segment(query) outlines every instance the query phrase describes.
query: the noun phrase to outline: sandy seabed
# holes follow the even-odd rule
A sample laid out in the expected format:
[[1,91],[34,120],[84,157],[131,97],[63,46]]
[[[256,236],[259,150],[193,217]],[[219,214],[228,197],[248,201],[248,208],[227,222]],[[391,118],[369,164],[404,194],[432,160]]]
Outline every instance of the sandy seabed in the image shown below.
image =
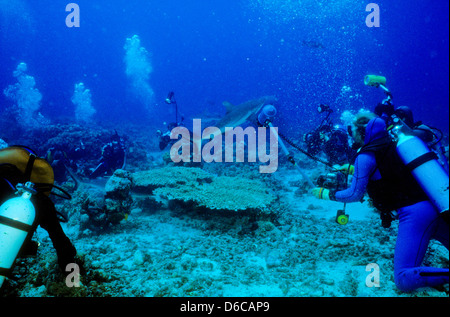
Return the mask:
[[[344,206],[340,203],[319,200],[307,194],[297,195],[294,188],[289,188],[289,181],[300,177],[288,169],[281,169],[279,178],[285,182],[285,191],[279,193],[280,201],[289,207],[274,221],[257,219],[250,228],[247,217],[199,213],[192,211],[182,212],[165,208],[150,211],[140,208],[134,208],[129,216],[111,231],[99,234],[80,233],[80,228],[72,223],[63,224],[65,231],[72,240],[84,262],[80,288],[67,288],[57,268],[55,252],[45,230],[38,229],[36,236],[41,244],[37,256],[24,262],[28,271],[18,282],[15,296],[21,297],[76,296],[99,297],[437,297],[448,296],[448,291],[425,288],[406,294],[397,290],[393,280],[393,258],[398,222],[394,221],[390,229],[382,229],[379,215],[366,203],[347,204],[346,211],[350,218],[348,225],[340,225],[335,222],[336,211]],[[448,267],[448,252],[439,242],[431,242],[424,265]],[[366,266],[374,262],[379,268],[379,287],[370,287],[372,270]]]

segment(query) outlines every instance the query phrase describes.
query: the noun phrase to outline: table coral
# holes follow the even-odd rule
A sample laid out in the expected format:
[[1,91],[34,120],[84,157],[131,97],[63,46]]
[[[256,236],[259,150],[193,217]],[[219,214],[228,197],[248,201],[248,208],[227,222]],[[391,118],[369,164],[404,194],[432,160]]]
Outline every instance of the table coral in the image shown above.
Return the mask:
[[188,184],[180,184],[174,187],[162,187],[155,190],[154,194],[173,200],[184,202],[192,202],[197,207],[201,207],[212,210],[221,210],[236,211],[253,210],[262,211],[268,208],[275,198],[268,190],[263,183],[257,180],[251,180],[240,177],[217,176],[213,178],[211,182],[205,182],[203,183],[195,182]]
[[141,192],[151,194],[157,188],[168,186],[173,187],[179,185],[187,185],[200,182],[208,182],[212,180],[213,175],[199,168],[181,167],[165,167],[163,168],[137,172],[132,174],[133,188],[134,192]]

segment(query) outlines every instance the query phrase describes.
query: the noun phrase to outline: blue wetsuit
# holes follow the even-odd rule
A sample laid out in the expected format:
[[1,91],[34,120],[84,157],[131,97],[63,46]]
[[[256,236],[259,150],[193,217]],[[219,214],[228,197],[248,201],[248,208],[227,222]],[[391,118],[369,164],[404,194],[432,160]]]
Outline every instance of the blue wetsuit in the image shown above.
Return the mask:
[[[394,258],[394,268],[395,282],[398,288],[405,292],[428,286],[438,286],[449,283],[449,269],[421,267],[430,239],[437,239],[449,250],[449,226],[434,208],[429,201],[421,201],[411,205],[398,208],[399,226]],[[381,179],[381,175],[377,166],[376,158],[374,152],[363,152],[357,156],[354,164],[355,169],[351,185],[348,189],[335,193],[335,200],[341,202],[356,202],[362,199],[370,182]],[[386,136],[386,128],[383,120],[376,118],[369,122],[366,129],[365,144],[369,143]]]

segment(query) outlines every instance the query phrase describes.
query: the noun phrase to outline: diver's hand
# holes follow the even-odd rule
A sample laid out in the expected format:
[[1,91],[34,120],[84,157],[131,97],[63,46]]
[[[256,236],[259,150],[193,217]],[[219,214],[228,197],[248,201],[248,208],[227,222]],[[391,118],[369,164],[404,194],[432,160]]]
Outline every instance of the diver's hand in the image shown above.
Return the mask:
[[330,192],[328,189],[321,187],[317,187],[319,188],[313,188],[311,192],[316,198],[326,200],[330,200]]
[[353,175],[354,173],[354,166],[350,164],[346,164],[342,165],[337,165],[333,166],[334,169],[341,172],[346,174]]

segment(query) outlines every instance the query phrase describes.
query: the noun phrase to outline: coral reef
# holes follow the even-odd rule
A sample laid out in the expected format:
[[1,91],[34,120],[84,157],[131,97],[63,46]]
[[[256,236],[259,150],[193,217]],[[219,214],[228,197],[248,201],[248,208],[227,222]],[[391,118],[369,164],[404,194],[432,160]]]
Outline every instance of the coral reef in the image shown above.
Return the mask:
[[130,194],[131,188],[132,187],[131,176],[129,172],[120,169],[115,171],[113,175],[109,179],[105,186],[106,195],[105,196],[105,212],[108,216],[108,222],[114,225],[127,218],[130,212],[133,201]]
[[217,176],[202,169],[193,167],[166,167],[152,170],[133,173],[132,177],[133,181],[133,191],[141,193],[153,194],[157,196],[166,198],[170,201],[176,201],[193,204],[195,208],[205,208],[211,210],[223,210],[234,211],[255,210],[259,211],[266,210],[275,199],[273,195],[269,193],[269,189],[260,181],[256,179],[250,179],[234,176]]
[[[17,259],[12,278],[0,289],[0,296],[29,297],[61,297],[219,296],[236,297],[259,296],[292,297],[317,296],[343,297],[354,296],[381,297],[391,296],[402,297],[448,297],[448,289],[438,290],[427,287],[408,294],[397,291],[393,278],[393,259],[398,223],[394,221],[390,229],[381,228],[379,217],[367,203],[346,205],[350,220],[346,227],[335,223],[336,210],[342,206],[334,202],[323,202],[305,194],[304,181],[286,161],[274,175],[260,175],[252,164],[229,165],[207,164],[200,168],[164,165],[161,153],[159,164],[152,157],[157,154],[148,152],[139,130],[129,142],[130,153],[127,171],[117,170],[110,179],[81,180],[79,188],[73,189],[68,181],[62,184],[74,197],[69,201],[56,200],[56,208],[68,216],[69,222],[61,225],[76,247],[82,267],[80,287],[68,287],[65,282],[65,274],[59,270],[54,248],[46,232],[39,227],[34,237],[40,241],[37,257]],[[77,161],[80,171],[96,165],[102,143],[109,141],[111,131],[99,128],[88,129],[79,125],[49,125],[27,135],[28,141],[19,143],[34,144],[41,153],[50,147],[60,147],[73,156],[82,143],[83,153]],[[424,262],[425,266],[448,267],[448,251],[437,242],[432,242]],[[380,288],[365,286],[368,263],[377,263],[381,271]],[[308,161],[299,161],[313,179],[321,172],[320,167]],[[10,143],[17,143],[17,139],[4,138]]]
[[[21,131],[14,126],[9,129],[4,130],[4,138],[11,144],[22,144],[27,145],[35,151],[39,156],[44,157],[49,150],[55,150],[63,152],[65,157],[71,162],[71,169],[81,177],[89,175],[92,170],[96,167],[101,156],[102,147],[111,140],[111,136],[115,133],[113,129],[108,129],[77,124],[62,124],[58,123],[38,127],[26,134]],[[146,137],[139,134],[132,139],[128,136],[128,131],[122,132],[119,131],[120,136],[124,138],[127,150],[127,170],[139,170],[149,168],[155,165],[154,158],[149,157],[147,149],[143,142]]]
[[[80,288],[67,288],[61,275],[57,270],[56,258],[49,239],[45,237],[40,238],[41,244],[37,258],[27,259],[15,269],[15,275],[21,275],[10,287],[0,289],[0,296],[45,296],[158,297],[215,296],[236,297],[258,296],[269,297],[308,297],[312,296],[341,297],[357,296],[380,297],[393,296],[406,297],[429,296],[449,296],[444,292],[429,288],[422,289],[410,294],[397,291],[392,277],[393,271],[392,259],[395,246],[397,223],[389,230],[381,228],[378,217],[352,221],[345,227],[337,225],[334,220],[315,216],[319,211],[310,212],[304,208],[311,202],[305,201],[301,206],[301,214],[286,213],[281,216],[278,224],[268,221],[260,221],[258,229],[252,234],[240,234],[236,222],[226,231],[213,229],[222,218],[216,217],[206,218],[175,217],[169,209],[150,214],[143,211],[135,214],[131,213],[128,221],[120,224],[118,230],[100,235],[86,235],[73,240],[84,260]],[[380,288],[369,288],[365,286],[366,273],[365,266],[374,261],[381,267]],[[434,243],[426,260],[427,265],[448,266],[445,247]]]
[[129,172],[120,169],[115,171],[113,175],[108,180],[103,190],[101,189],[92,187],[88,190],[87,188],[82,188],[81,192],[87,192],[87,195],[82,195],[81,202],[81,215],[80,224],[84,234],[88,234],[93,231],[98,233],[112,228],[123,220],[127,220],[128,215],[131,211],[133,200],[130,193],[132,187],[131,176]]
[[197,207],[213,210],[244,211],[252,210],[257,211],[266,211],[275,198],[268,189],[262,182],[239,177],[218,176],[213,178],[211,182],[198,182],[172,187],[163,187],[155,190],[155,194],[173,200],[184,202],[192,202]]
[[167,186],[172,188],[178,185],[185,185],[189,187],[199,182],[206,182],[211,181],[214,175],[199,168],[189,167],[168,167],[132,173],[133,187],[133,191],[143,193],[152,194],[155,189],[158,188]]

